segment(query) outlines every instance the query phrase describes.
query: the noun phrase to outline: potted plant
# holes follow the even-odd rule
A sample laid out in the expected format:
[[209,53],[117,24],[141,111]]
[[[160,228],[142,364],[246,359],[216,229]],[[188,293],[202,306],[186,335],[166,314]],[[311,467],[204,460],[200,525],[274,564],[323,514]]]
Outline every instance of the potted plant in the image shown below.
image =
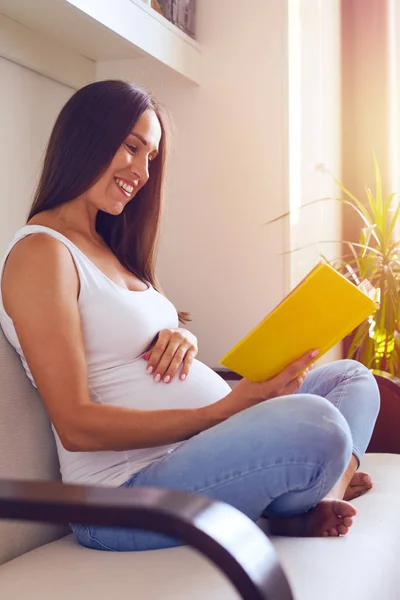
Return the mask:
[[337,262],[337,267],[351,276],[353,269],[360,280],[366,279],[378,290],[379,300],[379,307],[376,313],[366,321],[362,323],[344,343],[344,349],[347,356],[358,360],[374,371],[381,393],[381,409],[368,451],[400,453],[400,437],[398,433],[400,424],[400,341],[400,203],[396,200],[396,194],[392,193],[385,199],[382,194],[382,186],[380,170],[374,155],[375,187],[375,194],[367,187],[365,202],[357,198],[339,182],[337,183],[345,195],[344,202],[359,214],[361,222],[359,243],[345,242],[348,250]]
[[339,200],[358,213],[361,225],[359,243],[344,241],[347,251],[333,263],[345,276],[355,279],[356,283],[366,279],[378,290],[379,306],[377,312],[354,331],[347,349],[347,356],[358,360],[373,370],[384,371],[396,376],[400,374],[400,241],[399,235],[400,219],[400,203],[395,202],[396,194],[392,193],[387,198],[383,198],[380,170],[374,155],[375,193],[366,187],[366,201],[364,202],[357,198],[339,182],[336,182],[346,197]]
[[[370,451],[391,452],[400,453],[400,378],[400,297],[400,203],[396,201],[396,193],[383,198],[381,176],[378,163],[374,154],[375,192],[366,187],[366,197],[362,200],[355,196],[340,182],[335,180],[345,197],[335,199],[356,212],[360,220],[359,242],[343,241],[344,250],[341,256],[330,262],[337,270],[357,284],[367,279],[378,292],[379,308],[375,314],[359,326],[355,330],[344,342],[344,356],[360,361],[373,371],[377,379],[381,392],[381,411],[370,447]],[[317,202],[333,199],[324,198],[307,203],[304,207]],[[269,222],[277,221],[290,214],[290,212]]]

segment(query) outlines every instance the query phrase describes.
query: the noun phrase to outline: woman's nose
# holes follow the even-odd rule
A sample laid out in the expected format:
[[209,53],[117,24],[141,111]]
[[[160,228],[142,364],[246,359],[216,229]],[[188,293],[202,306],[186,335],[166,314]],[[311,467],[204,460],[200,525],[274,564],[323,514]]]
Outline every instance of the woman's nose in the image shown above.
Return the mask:
[[147,158],[139,160],[133,161],[132,162],[130,166],[130,169],[133,175],[137,176],[137,177],[141,182],[146,181],[147,181],[149,177],[148,162]]

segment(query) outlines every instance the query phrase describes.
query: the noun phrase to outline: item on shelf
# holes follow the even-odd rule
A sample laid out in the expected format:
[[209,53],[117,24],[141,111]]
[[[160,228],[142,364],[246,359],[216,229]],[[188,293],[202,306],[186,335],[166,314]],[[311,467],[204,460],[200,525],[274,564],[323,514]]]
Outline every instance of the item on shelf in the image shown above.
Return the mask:
[[176,1],[177,0],[158,0],[159,4],[161,7],[163,14],[164,17],[170,21],[173,22],[173,5],[175,5]]
[[151,6],[155,11],[164,16],[165,16],[159,1],[157,0],[151,0]]
[[176,20],[175,24],[182,30],[189,35],[194,38],[195,36],[195,12],[196,0],[176,0],[177,9],[176,16]]
[[193,38],[195,38],[195,16],[196,0],[157,0],[162,9],[163,15],[180,29]]

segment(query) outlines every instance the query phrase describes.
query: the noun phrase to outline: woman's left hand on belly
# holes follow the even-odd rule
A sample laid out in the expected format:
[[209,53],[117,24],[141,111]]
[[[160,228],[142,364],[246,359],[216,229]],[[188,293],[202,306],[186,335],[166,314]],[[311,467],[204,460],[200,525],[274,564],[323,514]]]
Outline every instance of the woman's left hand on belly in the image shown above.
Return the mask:
[[190,332],[183,328],[177,328],[175,329],[165,329],[159,332],[157,339],[154,345],[150,350],[143,354],[143,359],[147,360],[147,372],[153,375],[154,380],[158,382],[162,380],[168,384],[175,376],[180,368],[180,379],[183,381],[187,377],[192,363],[198,351],[197,342],[197,338]]

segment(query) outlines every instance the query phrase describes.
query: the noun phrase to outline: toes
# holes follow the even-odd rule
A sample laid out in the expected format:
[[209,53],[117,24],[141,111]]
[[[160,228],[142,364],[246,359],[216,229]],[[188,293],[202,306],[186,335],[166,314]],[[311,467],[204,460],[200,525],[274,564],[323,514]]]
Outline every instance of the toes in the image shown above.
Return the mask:
[[350,488],[351,494],[353,497],[357,494],[358,495],[365,493],[370,490],[373,486],[372,482],[369,484],[360,485],[352,486]]
[[332,527],[326,530],[322,533],[322,537],[336,537],[340,536],[345,535],[348,533],[348,527],[343,524],[340,524],[336,527]]
[[344,500],[350,500],[363,494],[368,492],[373,486],[371,478],[367,473],[358,472],[353,475],[353,477],[350,482],[344,495]]
[[362,472],[359,472],[355,473],[351,481],[350,485],[367,485],[372,484],[372,482],[371,477],[366,473]]
[[357,511],[356,510],[352,505],[345,501],[335,501],[333,505],[333,509],[335,513],[338,517],[344,517],[342,518],[351,517],[355,515]]
[[370,491],[371,487],[363,487],[355,486],[347,489],[343,499],[346,501],[350,501],[363,495]]
[[351,527],[353,523],[353,521],[351,517],[344,517],[343,520],[343,525],[347,528]]
[[[349,486],[346,491],[343,497],[343,500],[351,502],[356,496],[357,498],[359,494],[357,490],[356,492],[355,489],[356,488]],[[366,488],[363,488],[364,493],[370,490]],[[356,489],[359,490],[359,488]]]
[[365,489],[371,489],[373,485],[372,479],[371,478],[368,474],[364,473],[356,473],[353,477],[349,485],[349,488],[355,490],[358,488]]
[[363,485],[368,486],[372,486],[372,480],[370,476],[368,474],[364,473],[360,473],[360,478]]

